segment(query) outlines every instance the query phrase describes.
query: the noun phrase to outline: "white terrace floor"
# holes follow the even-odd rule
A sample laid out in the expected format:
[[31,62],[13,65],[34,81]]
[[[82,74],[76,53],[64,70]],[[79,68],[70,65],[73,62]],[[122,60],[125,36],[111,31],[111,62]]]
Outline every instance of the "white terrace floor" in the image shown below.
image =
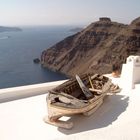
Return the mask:
[[[89,117],[87,117],[80,115],[70,118],[74,123],[74,128],[71,130],[66,130],[58,128],[50,125],[43,122],[43,117],[47,114],[46,99],[46,94],[26,98],[8,102],[2,103],[0,105],[0,140],[44,140],[61,139],[59,140],[65,139],[70,140],[68,139],[75,140],[136,140],[140,139],[140,88],[138,87],[137,89],[127,92],[123,91],[116,95],[111,96],[108,98],[106,98],[103,104],[94,114]],[[117,78],[112,80],[119,84],[119,78]]]

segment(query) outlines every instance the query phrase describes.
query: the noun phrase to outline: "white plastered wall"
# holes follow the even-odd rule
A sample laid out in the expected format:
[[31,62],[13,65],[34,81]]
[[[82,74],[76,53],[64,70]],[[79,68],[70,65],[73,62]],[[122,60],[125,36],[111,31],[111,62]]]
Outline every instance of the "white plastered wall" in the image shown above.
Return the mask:
[[135,88],[135,84],[139,84],[140,82],[140,56],[129,56],[127,59],[126,64],[123,64],[122,68],[121,79],[121,88],[122,86],[124,90],[128,90],[133,89]]

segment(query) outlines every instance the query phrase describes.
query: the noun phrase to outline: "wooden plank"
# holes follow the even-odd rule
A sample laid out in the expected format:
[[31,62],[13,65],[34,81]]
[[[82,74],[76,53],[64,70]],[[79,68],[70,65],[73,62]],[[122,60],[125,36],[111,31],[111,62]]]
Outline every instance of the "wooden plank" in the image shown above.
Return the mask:
[[46,117],[43,118],[45,119],[43,119],[45,123],[46,123],[59,127],[67,129],[71,129],[73,126],[73,122],[70,122],[62,121],[58,119],[54,121],[51,121],[47,115]]
[[93,74],[95,75],[91,76],[91,80],[92,80],[98,76],[100,75],[98,74]]
[[89,90],[84,84],[78,75],[76,75],[76,79],[80,87],[87,99],[91,99],[89,98],[93,97],[93,95]]
[[97,92],[98,94],[102,94],[104,92],[102,90],[91,88],[88,89],[93,92]]
[[58,99],[63,103],[66,104],[70,104],[74,105],[78,107],[85,107],[83,106],[87,105],[88,101],[86,100],[80,100],[74,97],[63,92],[58,93],[53,91],[50,93],[52,93],[56,94]]
[[96,110],[100,107],[103,102],[103,99],[101,99],[97,104],[95,107],[88,111],[83,113],[83,115],[88,116],[92,115],[95,111],[96,113]]
[[91,80],[91,77],[89,75],[89,80],[92,90],[94,88]]
[[111,80],[108,80],[104,85],[102,88],[102,91],[105,92],[109,91],[110,87],[112,83],[111,84]]

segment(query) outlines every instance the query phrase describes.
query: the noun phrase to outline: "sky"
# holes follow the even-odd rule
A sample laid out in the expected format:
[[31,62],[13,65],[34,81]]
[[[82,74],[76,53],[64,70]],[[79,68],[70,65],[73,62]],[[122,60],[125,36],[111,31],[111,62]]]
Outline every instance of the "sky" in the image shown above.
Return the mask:
[[11,26],[24,25],[73,25],[86,25],[99,19],[99,17],[109,17],[114,21],[115,21],[128,24],[134,19],[140,16],[140,0],[0,0],[0,25],[3,26],[7,25]]

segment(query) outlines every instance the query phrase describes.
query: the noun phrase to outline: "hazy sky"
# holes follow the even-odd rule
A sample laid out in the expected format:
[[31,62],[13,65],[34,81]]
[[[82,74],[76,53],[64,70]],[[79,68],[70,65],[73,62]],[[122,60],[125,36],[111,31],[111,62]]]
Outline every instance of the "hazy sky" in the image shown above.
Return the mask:
[[12,25],[10,26],[17,25],[61,25],[74,24],[78,25],[79,24],[83,24],[85,25],[97,20],[98,20],[98,18],[102,16],[106,16],[111,17],[112,20],[124,23],[130,23],[130,21],[139,16],[140,16],[140,0],[0,0],[0,25]]

